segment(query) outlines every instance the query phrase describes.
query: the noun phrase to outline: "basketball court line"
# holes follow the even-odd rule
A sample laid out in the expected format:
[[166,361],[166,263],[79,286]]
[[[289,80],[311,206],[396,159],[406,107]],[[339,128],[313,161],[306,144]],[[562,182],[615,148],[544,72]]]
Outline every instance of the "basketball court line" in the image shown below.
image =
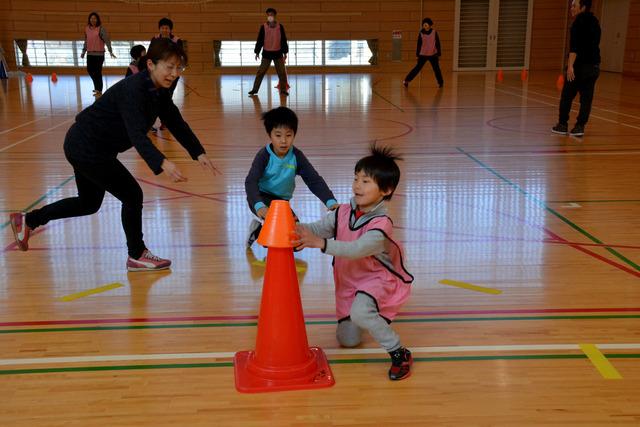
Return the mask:
[[[202,353],[169,353],[87,356],[55,357],[0,359],[0,366],[16,366],[31,365],[77,363],[113,362],[157,360],[222,359],[229,359],[235,357],[235,352],[204,352]],[[528,344],[526,345],[495,345],[461,346],[415,347],[411,348],[412,353],[419,354],[475,353],[480,352],[497,352],[501,353],[522,352],[569,351],[581,351],[580,344]],[[338,348],[323,349],[326,355],[354,356],[365,355],[389,355],[383,348],[348,349]],[[592,344],[597,348],[611,350],[635,350],[640,349],[640,343],[622,343],[616,344],[608,343],[606,344]]]
[[25,123],[6,130],[0,131],[0,135],[2,135],[8,133],[12,131],[20,128],[34,123],[44,119],[47,118],[51,117],[49,116],[45,116],[30,121]]
[[0,148],[0,153],[5,151],[20,144],[28,141],[39,136],[49,132],[71,122],[75,120],[75,117],[64,121],[54,126],[44,130],[36,133],[12,144],[5,147]]

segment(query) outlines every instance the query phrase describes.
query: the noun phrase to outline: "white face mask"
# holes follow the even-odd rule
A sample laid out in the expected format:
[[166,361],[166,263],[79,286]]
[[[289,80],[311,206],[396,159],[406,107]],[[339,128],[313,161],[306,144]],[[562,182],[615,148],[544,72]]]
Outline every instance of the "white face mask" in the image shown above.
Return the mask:
[[274,22],[275,19],[274,16],[268,16],[267,19],[268,22],[270,23]]

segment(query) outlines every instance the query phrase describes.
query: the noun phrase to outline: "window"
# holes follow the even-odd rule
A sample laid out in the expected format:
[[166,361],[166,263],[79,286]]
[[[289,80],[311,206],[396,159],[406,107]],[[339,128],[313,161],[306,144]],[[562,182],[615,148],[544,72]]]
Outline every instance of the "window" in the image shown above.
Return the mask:
[[[292,66],[340,66],[369,65],[369,60],[373,55],[367,44],[366,40],[329,40],[299,41],[289,41],[289,54],[287,60],[287,65]],[[253,66],[257,65],[254,52],[255,42],[251,41],[221,41],[220,46],[219,57],[221,66]]]
[[[29,40],[27,46],[26,52],[31,66],[42,67],[80,67],[84,66],[86,59],[81,59],[82,49],[85,42],[81,40],[73,41]],[[113,59],[106,51],[104,67],[125,67],[130,64],[131,59],[129,51],[133,45],[141,44],[148,48],[149,41],[111,41],[113,52],[117,58]],[[23,55],[16,43],[15,48],[17,64],[22,64]]]

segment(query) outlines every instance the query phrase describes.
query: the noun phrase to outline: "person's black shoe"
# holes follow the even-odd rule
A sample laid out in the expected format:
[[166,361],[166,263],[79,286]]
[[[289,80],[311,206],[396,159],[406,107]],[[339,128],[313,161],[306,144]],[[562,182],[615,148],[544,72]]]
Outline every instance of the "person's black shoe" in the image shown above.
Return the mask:
[[573,128],[569,133],[570,136],[577,137],[582,137],[584,134],[584,125],[580,124],[576,124]]
[[253,90],[249,91],[248,94],[249,96],[253,96],[257,94],[257,91]]
[[409,81],[408,83],[405,79],[402,83],[405,88],[408,88],[409,84]]
[[403,347],[401,347],[394,351],[389,353],[392,360],[392,364],[390,368],[388,373],[389,379],[395,381],[404,379],[410,376],[411,372],[410,373],[411,366],[413,361],[411,352],[407,349]]
[[568,131],[568,127],[567,124],[563,124],[559,123],[555,125],[551,130],[553,133],[563,135],[567,135]]

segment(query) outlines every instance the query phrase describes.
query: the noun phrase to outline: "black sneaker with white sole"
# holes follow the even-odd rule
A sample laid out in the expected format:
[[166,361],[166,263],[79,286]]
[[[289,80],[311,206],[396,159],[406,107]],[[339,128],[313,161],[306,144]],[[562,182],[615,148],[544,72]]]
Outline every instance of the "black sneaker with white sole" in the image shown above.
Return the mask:
[[584,134],[584,125],[580,124],[576,124],[571,130],[569,133],[570,136],[577,137],[582,137]]
[[552,132],[556,134],[567,135],[568,133],[568,125],[566,124],[557,123],[551,130]]

